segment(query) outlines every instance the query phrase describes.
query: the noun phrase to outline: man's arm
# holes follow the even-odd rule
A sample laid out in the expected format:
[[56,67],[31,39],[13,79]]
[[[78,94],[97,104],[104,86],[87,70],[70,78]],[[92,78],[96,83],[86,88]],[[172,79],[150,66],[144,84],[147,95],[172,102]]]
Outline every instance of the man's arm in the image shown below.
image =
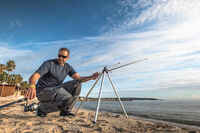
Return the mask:
[[35,73],[29,78],[29,82],[30,86],[25,96],[26,98],[30,99],[34,99],[36,96],[36,81],[40,78],[40,74],[39,73]]
[[31,84],[36,85],[36,81],[40,78],[40,74],[39,73],[34,73],[29,79],[30,86],[31,85],[33,85]]
[[82,82],[86,82],[90,80],[95,80],[99,75],[99,73],[98,72],[94,73],[94,74],[90,76],[86,76],[82,77],[77,73],[73,74],[72,77],[74,79],[80,80]]
[[29,81],[30,85],[28,90],[25,96],[26,98],[30,99],[30,100],[35,98],[36,96],[36,81],[41,77],[47,73],[48,73],[48,72],[50,69],[50,65],[49,61],[45,61],[38,69],[33,75],[32,73],[32,75],[29,79]]

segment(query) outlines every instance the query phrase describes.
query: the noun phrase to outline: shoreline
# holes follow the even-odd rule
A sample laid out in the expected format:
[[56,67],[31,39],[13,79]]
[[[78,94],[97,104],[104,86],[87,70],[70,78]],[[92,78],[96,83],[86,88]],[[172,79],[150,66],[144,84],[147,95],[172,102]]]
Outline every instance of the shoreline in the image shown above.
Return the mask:
[[[193,120],[192,117],[188,117],[191,115],[185,113],[184,115],[181,111],[180,116],[177,111],[174,115],[173,112],[165,112],[163,109],[164,112],[160,112],[160,114],[159,115],[159,110],[158,112],[157,110],[158,114],[154,113],[157,111],[155,111],[151,113],[147,112],[145,114],[146,109],[145,111],[141,113],[138,110],[141,108],[137,109],[136,107],[136,111],[128,109],[126,110],[128,115],[130,116],[134,116],[147,119],[150,119],[163,121],[175,123],[185,125],[191,126],[200,127],[200,122],[198,118],[199,114],[195,114],[197,117],[196,116]],[[113,106],[113,108],[108,107],[109,103],[105,103],[105,106],[102,105],[102,107],[101,111],[115,113],[119,114],[123,114],[123,112],[120,107]],[[85,104],[87,105],[82,107],[85,109],[88,109],[94,111],[96,111],[96,109],[92,102],[91,105],[92,106]],[[128,108],[132,108],[132,106],[126,107]],[[169,117],[167,117],[167,114],[169,113]],[[126,103],[130,105],[132,104]],[[113,105],[115,104],[111,104],[109,105]],[[106,107],[108,108],[105,108]]]
[[[157,119],[152,118],[142,115],[140,115],[128,114],[128,117],[138,120],[141,120],[148,121],[157,123],[162,122],[160,123],[165,123],[169,124],[173,126],[177,126],[185,128],[189,128],[197,130],[200,130],[200,123],[196,122],[195,124],[187,124],[187,121],[186,123],[182,122],[183,123],[179,122],[182,120],[176,120],[172,121],[174,120]],[[116,112],[100,111],[103,113],[112,113],[114,115],[120,115],[125,117],[124,114]],[[95,112],[95,110],[82,108],[79,110],[84,110],[91,111]]]
[[137,116],[130,116],[133,117],[136,119],[148,121],[157,123],[160,122],[166,123],[172,126],[177,126],[183,128],[190,128],[196,130],[200,130],[200,126],[192,125],[190,125],[182,123],[177,123],[172,121],[162,120],[148,118]]
[[[108,112],[99,112],[98,119],[95,125],[93,122],[95,115],[95,111],[87,109],[80,109],[76,117],[60,117],[58,112],[48,113],[48,117],[42,118],[36,116],[35,112],[23,112],[23,102],[21,103],[17,103],[8,107],[4,108],[0,110],[0,132],[4,133],[16,132],[43,133],[45,132],[50,133],[54,132],[55,133],[73,133],[77,132],[82,133],[89,133],[87,132],[96,133],[116,133],[114,132],[123,133],[156,133],[160,132],[175,133],[200,133],[200,128],[196,127],[179,124],[158,120],[144,118],[136,116],[130,116],[127,120],[123,114],[120,114]],[[6,103],[15,101],[17,98],[0,98],[0,105],[6,104]],[[77,109],[75,108],[72,110],[74,111]]]
[[197,121],[182,120],[174,119],[159,118],[152,118],[146,115],[131,114],[128,115],[130,116],[137,117],[146,119],[149,120],[147,119],[152,120],[154,120],[167,122],[172,123],[183,125],[191,126],[198,127],[200,130],[200,123]]

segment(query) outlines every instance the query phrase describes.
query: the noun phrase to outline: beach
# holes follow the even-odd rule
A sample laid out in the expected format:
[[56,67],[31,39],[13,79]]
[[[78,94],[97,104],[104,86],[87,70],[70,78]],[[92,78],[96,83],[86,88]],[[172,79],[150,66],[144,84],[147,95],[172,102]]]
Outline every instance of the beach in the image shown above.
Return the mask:
[[[175,124],[167,122],[154,120],[149,120],[137,117],[132,116],[127,119],[124,115],[106,112],[99,112],[97,123],[93,123],[95,112],[90,110],[81,109],[75,117],[60,117],[59,112],[49,113],[47,117],[42,118],[36,116],[35,112],[24,112],[24,102],[19,103],[7,107],[0,109],[0,133],[200,133],[200,129],[192,126],[186,126],[178,124]],[[3,105],[21,98],[21,97],[9,96],[11,97],[0,97],[0,105]]]

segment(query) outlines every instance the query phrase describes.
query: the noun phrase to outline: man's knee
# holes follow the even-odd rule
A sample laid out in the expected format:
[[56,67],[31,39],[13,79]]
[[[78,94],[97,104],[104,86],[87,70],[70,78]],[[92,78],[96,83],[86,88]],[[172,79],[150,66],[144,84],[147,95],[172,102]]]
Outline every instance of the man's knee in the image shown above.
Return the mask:
[[53,88],[44,88],[43,90],[38,93],[37,92],[37,97],[40,102],[49,102],[53,101],[56,93],[55,92]]
[[81,88],[81,81],[79,80],[75,80],[75,83],[77,88]]
[[75,86],[74,84],[75,89],[74,96],[76,96],[80,95],[81,89],[81,85],[82,87],[80,80],[75,80]]
[[66,82],[59,86],[65,88],[65,90],[69,92],[72,96],[79,95],[81,90],[81,84],[80,80],[73,80]]

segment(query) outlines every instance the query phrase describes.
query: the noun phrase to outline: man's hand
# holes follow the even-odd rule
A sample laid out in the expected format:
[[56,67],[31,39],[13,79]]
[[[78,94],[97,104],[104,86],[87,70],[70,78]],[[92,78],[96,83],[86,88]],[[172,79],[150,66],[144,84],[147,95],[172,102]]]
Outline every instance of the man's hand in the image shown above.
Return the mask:
[[72,76],[73,79],[77,79],[81,81],[82,82],[86,82],[92,80],[94,80],[98,78],[99,74],[97,71],[95,74],[94,72],[91,76],[83,77],[79,77],[81,76],[77,73],[76,73],[73,75]]
[[94,73],[93,72],[92,79],[92,80],[96,80],[98,78],[99,74],[98,72]]
[[36,89],[35,85],[30,85],[30,86],[25,96],[26,98],[31,100],[35,98],[36,96]]

